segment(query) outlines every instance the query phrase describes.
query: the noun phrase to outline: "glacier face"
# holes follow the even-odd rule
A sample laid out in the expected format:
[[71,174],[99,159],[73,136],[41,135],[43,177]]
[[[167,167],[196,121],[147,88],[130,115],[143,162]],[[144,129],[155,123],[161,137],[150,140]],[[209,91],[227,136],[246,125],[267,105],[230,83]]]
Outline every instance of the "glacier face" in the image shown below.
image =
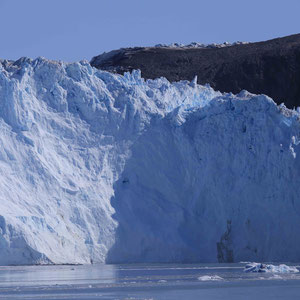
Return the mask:
[[35,60],[23,58],[15,62],[0,61],[0,264],[121,262],[225,262],[244,260],[300,261],[300,253],[299,144],[300,138],[299,113],[276,105],[269,97],[250,94],[244,91],[237,95],[219,93],[207,87],[184,81],[171,84],[165,78],[143,81],[138,70],[121,76],[92,68],[87,62],[67,64],[39,58]]

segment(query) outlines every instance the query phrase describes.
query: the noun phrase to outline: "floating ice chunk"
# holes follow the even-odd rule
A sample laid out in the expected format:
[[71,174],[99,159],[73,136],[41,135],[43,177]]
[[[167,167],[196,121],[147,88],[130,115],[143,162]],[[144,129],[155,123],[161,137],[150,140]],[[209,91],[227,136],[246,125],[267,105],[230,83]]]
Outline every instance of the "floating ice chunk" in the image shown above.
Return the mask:
[[266,265],[261,263],[250,263],[246,265],[244,269],[244,272],[267,272]]
[[211,275],[213,276],[206,275],[198,277],[198,280],[203,281],[219,281],[223,280],[223,278],[217,275]]
[[253,272],[276,273],[298,273],[299,271],[296,267],[290,266],[284,265],[286,264],[281,264],[278,266],[273,265],[269,264],[257,263],[253,262],[255,263],[250,263],[245,266],[244,272]]
[[296,267],[290,266],[284,265],[286,264],[282,264],[278,266],[270,265],[269,264],[268,269],[271,271],[269,272],[278,273],[298,273],[299,271]]

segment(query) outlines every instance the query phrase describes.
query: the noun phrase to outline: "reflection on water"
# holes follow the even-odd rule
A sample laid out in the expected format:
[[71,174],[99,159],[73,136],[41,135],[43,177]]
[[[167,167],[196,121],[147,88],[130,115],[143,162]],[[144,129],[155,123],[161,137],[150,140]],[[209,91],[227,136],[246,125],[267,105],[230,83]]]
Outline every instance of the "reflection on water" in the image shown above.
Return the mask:
[[113,265],[97,264],[99,265],[31,266],[0,267],[0,299],[100,299],[125,299],[129,298],[136,299],[180,299],[184,296],[188,299],[197,299],[202,296],[206,299],[220,299],[219,295],[224,295],[223,299],[248,299],[248,294],[253,296],[253,293],[257,293],[256,300],[265,299],[268,293],[288,299],[295,297],[300,294],[300,274],[243,273],[244,264],[203,264],[181,265],[177,264],[127,265]]
[[29,266],[7,267],[0,267],[0,287],[11,286],[47,285],[75,284],[98,283],[110,284],[115,282],[116,274],[116,266],[100,264],[98,265],[80,265],[74,266],[70,265],[58,266]]

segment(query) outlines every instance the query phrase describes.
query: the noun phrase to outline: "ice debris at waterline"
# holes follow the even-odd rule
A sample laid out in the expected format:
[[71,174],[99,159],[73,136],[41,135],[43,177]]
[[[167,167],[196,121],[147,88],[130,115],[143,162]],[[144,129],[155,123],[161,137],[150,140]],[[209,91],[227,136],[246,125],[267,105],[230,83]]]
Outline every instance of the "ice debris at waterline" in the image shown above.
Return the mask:
[[220,44],[215,43],[209,44],[205,44],[197,42],[192,42],[189,44],[176,43],[166,44],[156,44],[155,47],[160,48],[174,48],[178,49],[195,48],[221,48],[233,46],[238,45],[245,45],[250,43],[248,42],[244,42],[239,41],[232,43],[228,42],[224,42]]
[[244,91],[238,95],[222,94],[209,87],[183,81],[171,84],[164,78],[144,81],[137,70],[122,76],[94,69],[87,62],[71,63],[56,62],[40,58],[34,60],[23,58],[15,62],[0,61],[0,264],[73,263],[110,262],[228,262],[245,260],[278,261],[300,261],[300,173],[299,144],[300,138],[299,113],[277,105],[267,96],[250,94]]
[[244,272],[257,272],[262,273],[260,272],[267,273],[297,273],[300,271],[296,268],[298,267],[291,266],[288,266],[284,264],[281,264],[277,266],[269,264],[257,263],[249,263],[251,264],[247,264],[244,269]]

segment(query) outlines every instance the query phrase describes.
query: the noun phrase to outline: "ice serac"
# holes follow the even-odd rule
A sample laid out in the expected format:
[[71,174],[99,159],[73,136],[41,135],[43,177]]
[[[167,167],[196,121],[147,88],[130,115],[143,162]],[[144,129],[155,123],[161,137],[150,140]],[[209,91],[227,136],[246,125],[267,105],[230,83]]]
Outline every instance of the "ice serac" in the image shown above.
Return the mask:
[[23,58],[15,62],[0,60],[0,264],[124,262],[225,262],[246,260],[267,261],[300,261],[300,215],[299,152],[300,132],[299,113],[277,105],[267,96],[250,94],[244,91],[238,95],[218,93],[209,87],[183,81],[171,84],[164,78],[144,81],[137,70],[122,76],[95,69],[86,62],[68,64],[39,58],[34,60]]

